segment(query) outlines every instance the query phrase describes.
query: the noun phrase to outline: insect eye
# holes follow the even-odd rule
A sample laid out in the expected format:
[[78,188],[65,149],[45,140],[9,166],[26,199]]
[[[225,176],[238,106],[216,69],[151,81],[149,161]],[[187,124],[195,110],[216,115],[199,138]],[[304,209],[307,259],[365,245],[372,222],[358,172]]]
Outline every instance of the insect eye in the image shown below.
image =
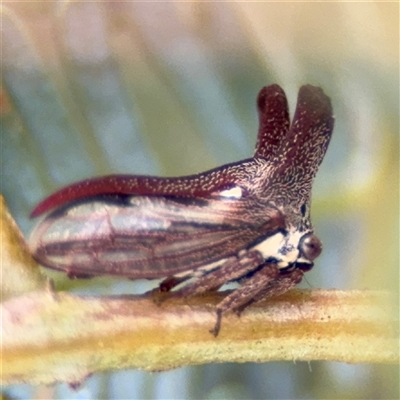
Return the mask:
[[299,248],[300,251],[305,258],[311,261],[312,261],[318,257],[321,253],[322,249],[322,243],[314,234],[310,233],[302,237],[300,241]]

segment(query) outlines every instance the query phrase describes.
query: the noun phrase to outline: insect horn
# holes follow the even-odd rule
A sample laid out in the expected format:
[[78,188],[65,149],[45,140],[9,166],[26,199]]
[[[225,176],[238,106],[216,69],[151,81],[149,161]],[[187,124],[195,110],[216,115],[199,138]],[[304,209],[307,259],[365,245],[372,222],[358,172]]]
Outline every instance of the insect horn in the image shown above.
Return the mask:
[[282,159],[290,159],[293,165],[297,166],[310,167],[313,177],[322,161],[327,149],[333,129],[334,123],[334,118],[332,114],[332,107],[329,97],[325,95],[321,88],[306,85],[301,87],[299,92],[296,109],[291,126],[288,133],[287,138],[281,145],[278,152],[278,156]]
[[292,123],[285,139],[281,143],[272,161],[276,168],[274,168],[274,182],[287,188],[291,187],[298,197],[309,197],[312,182],[322,161],[327,149],[333,129],[334,123],[333,111],[329,97],[325,95],[321,88],[315,87],[311,85],[305,85],[300,88],[295,112]]
[[254,156],[269,159],[277,153],[282,141],[286,136],[289,130],[290,123],[288,105],[285,93],[279,85],[274,84],[263,88],[260,90],[257,100],[257,106],[259,117],[259,128],[255,154]]

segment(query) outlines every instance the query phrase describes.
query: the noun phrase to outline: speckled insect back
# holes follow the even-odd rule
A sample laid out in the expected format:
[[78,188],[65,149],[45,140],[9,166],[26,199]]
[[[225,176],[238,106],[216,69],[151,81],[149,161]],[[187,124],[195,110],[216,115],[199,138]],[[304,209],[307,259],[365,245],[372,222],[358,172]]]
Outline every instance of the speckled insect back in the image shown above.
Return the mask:
[[222,313],[232,310],[239,312],[254,302],[283,293],[300,282],[305,271],[310,269],[323,248],[320,240],[314,235],[310,217],[310,199],[312,183],[329,143],[334,123],[330,101],[320,88],[307,85],[301,87],[292,124],[290,124],[287,102],[284,92],[277,84],[262,88],[258,97],[259,129],[255,155],[251,158],[195,175],[175,178],[165,178],[146,176],[116,175],[85,180],[62,189],[41,202],[32,212],[33,217],[47,213],[33,231],[30,240],[30,247],[36,260],[47,267],[64,271],[71,277],[91,277],[99,275],[110,275],[129,278],[166,278],[159,288],[165,291],[175,288],[174,296],[187,296],[218,289],[227,282],[237,281],[241,285],[216,305],[217,320],[212,332],[216,336],[220,331]]

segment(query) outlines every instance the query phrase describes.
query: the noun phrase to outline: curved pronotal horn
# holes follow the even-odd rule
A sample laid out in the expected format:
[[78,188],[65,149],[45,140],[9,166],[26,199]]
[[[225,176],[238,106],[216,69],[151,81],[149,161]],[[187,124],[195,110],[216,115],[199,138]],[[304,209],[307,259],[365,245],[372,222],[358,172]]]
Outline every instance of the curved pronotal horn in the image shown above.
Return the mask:
[[284,170],[289,168],[291,176],[296,175],[297,181],[302,181],[302,184],[311,183],[325,154],[332,134],[334,123],[334,119],[330,100],[320,88],[309,85],[306,85],[301,87],[299,92],[296,109],[293,120],[288,133],[285,139],[281,144],[274,159],[274,164],[278,165],[277,173],[284,173]]
[[262,88],[257,99],[257,106],[259,117],[259,127],[258,136],[255,153],[255,157],[261,157],[269,159],[275,155],[282,141],[285,137],[289,129],[290,121],[287,100],[284,92],[279,85],[274,84],[267,87]]

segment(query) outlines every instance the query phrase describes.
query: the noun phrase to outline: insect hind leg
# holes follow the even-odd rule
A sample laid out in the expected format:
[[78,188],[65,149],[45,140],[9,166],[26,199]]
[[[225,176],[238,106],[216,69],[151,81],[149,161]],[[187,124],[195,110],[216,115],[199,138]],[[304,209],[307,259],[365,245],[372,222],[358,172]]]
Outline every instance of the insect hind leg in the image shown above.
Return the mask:
[[159,291],[162,292],[168,292],[170,291],[177,286],[189,279],[190,279],[190,276],[184,277],[179,277],[171,276],[162,281],[159,285]]

